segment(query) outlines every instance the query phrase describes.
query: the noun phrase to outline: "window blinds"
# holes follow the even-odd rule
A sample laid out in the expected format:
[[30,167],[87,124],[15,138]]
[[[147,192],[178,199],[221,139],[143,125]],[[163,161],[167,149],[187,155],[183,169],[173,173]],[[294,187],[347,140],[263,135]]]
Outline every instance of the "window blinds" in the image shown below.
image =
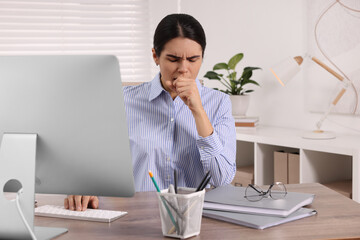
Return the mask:
[[151,42],[149,22],[148,0],[21,0],[0,0],[0,55],[31,55],[54,54],[110,54],[115,55],[119,58],[122,81],[146,81],[150,79],[151,65]]

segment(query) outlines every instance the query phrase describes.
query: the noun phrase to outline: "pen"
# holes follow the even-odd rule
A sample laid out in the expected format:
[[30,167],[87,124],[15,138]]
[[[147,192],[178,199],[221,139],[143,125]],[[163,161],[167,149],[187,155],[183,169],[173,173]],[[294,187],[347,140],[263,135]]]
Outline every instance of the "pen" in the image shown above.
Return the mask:
[[[162,200],[163,204],[167,211],[169,215],[172,222],[176,229],[176,232],[179,233],[179,228],[172,214],[171,213],[171,212],[167,205],[163,196],[160,196],[161,200]],[[155,179],[154,180],[153,174],[150,170],[149,173],[149,175],[152,180],[153,184],[154,184],[157,190],[157,192],[160,192],[160,190]]]
[[197,187],[196,192],[201,190],[203,184],[206,180],[210,172],[210,169],[206,174],[205,176],[202,180],[199,186]]
[[174,186],[175,194],[179,193],[177,191],[177,173],[175,168],[174,170]]
[[206,186],[209,182],[211,178],[211,174],[206,181],[204,183],[200,190],[203,191],[201,190],[205,189]]

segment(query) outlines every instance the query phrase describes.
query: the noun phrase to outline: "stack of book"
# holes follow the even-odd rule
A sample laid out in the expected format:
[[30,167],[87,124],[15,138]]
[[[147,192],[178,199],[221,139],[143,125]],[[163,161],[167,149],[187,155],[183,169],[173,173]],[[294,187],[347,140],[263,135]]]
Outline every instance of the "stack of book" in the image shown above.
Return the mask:
[[229,222],[257,229],[263,229],[281,224],[317,214],[315,210],[302,207],[312,203],[314,198],[314,194],[288,192],[285,198],[275,200],[271,198],[264,198],[260,201],[254,202],[248,201],[245,197],[245,187],[235,187],[231,185],[224,186],[221,186],[210,191],[205,194],[205,200],[203,210],[203,216]]
[[248,128],[253,128],[257,127],[259,123],[259,119],[258,117],[254,117],[238,116],[234,116],[235,123],[235,127]]

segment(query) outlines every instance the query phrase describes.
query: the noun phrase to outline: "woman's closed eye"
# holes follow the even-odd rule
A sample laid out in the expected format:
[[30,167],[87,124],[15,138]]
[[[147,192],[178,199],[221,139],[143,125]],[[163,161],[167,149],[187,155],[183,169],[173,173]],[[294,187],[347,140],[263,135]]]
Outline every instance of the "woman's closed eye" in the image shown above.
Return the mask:
[[[180,58],[178,59],[169,59],[170,62],[177,62],[181,60]],[[190,62],[196,62],[196,59],[186,59]]]
[[[177,56],[171,55],[166,55],[168,56],[168,60],[171,62],[176,62],[182,60],[182,58]],[[185,59],[190,62],[196,62],[199,58],[200,60],[200,56],[198,55],[194,55],[196,56],[192,56]]]
[[186,59],[190,62],[196,62],[199,58],[200,60],[200,56],[193,56]]

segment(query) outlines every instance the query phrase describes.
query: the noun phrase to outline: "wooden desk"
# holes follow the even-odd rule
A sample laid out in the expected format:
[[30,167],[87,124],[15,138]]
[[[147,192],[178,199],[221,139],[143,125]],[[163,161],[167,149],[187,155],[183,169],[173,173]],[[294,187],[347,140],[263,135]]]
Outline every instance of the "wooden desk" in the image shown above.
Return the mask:
[[[258,230],[207,218],[202,219],[201,235],[190,239],[307,239],[324,239],[339,238],[360,237],[360,204],[347,198],[342,195],[319,184],[315,183],[307,184],[288,185],[288,191],[313,193],[317,195],[311,207],[318,211],[318,215],[262,230]],[[84,221],[59,219],[57,218],[35,217],[35,226],[62,227],[68,228],[69,232],[57,238],[62,240],[69,239],[162,239],[162,235],[157,198],[155,192],[146,192],[144,193],[136,193],[135,197],[130,199],[122,198],[106,198],[102,197],[100,200],[100,207],[104,209],[129,211],[128,215],[109,224]],[[62,205],[64,196],[54,195],[36,195],[40,205],[51,204]]]

